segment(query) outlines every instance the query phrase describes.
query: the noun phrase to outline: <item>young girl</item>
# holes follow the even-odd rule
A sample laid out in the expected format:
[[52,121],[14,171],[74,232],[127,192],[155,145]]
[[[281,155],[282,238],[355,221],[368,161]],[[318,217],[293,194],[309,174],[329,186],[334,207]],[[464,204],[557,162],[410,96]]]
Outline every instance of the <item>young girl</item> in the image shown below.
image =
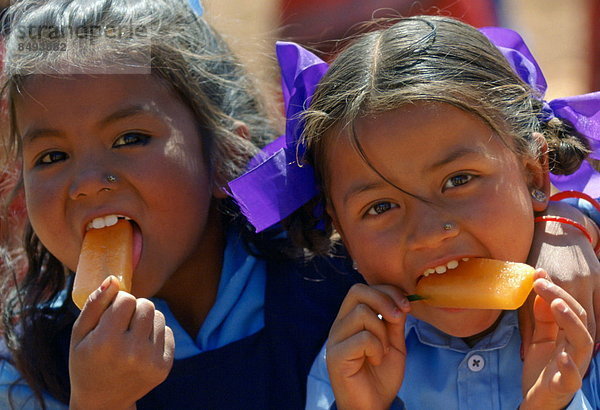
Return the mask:
[[[29,226],[25,240],[29,268],[22,278],[17,272],[3,275],[7,283],[2,304],[5,343],[0,364],[1,408],[130,408],[137,404],[138,408],[304,408],[306,377],[346,291],[358,279],[343,262],[324,259],[302,264],[285,256],[289,245],[277,229],[257,236],[219,187],[244,171],[247,161],[276,134],[253,91],[252,83],[217,33],[182,0],[52,0],[14,2],[8,17],[11,27],[6,39],[5,74],[10,117],[10,155],[21,163]],[[124,217],[130,220],[134,231],[134,273],[131,294],[119,292],[115,278],[109,278],[93,293],[80,313],[71,300],[72,283],[84,234],[89,229],[101,229]]]
[[[415,293],[416,285],[425,275],[451,273],[464,259],[483,258],[525,262],[530,252],[534,231],[534,216],[546,210],[550,188],[548,169],[567,174],[578,168],[585,153],[585,142],[568,134],[569,125],[550,117],[538,94],[520,79],[497,48],[483,34],[469,26],[448,18],[422,17],[403,20],[387,28],[362,36],[336,58],[314,93],[309,109],[303,117],[306,155],[320,182],[328,216],[357,267],[368,283],[351,288],[332,327],[324,353],[317,359],[309,380],[307,408],[329,408],[335,398],[337,408],[387,408],[404,403],[407,408],[517,408],[526,409],[599,408],[600,372],[596,357],[589,368],[593,340],[585,327],[586,315],[578,303],[539,274],[534,286],[536,294],[536,328],[531,341],[522,346],[515,311],[435,308],[422,301],[409,303],[405,296]],[[590,223],[584,230],[597,240],[596,228]]]

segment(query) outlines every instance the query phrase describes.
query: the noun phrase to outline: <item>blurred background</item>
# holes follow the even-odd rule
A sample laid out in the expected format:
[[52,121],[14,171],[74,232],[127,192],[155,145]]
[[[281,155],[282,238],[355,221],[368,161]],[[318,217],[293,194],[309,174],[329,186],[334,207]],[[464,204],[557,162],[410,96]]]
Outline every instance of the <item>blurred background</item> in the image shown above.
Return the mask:
[[477,27],[499,25],[515,29],[523,36],[542,69],[548,83],[547,99],[600,90],[600,0],[419,0],[236,0],[204,0],[205,15],[225,36],[236,52],[258,77],[261,85],[267,93],[275,93],[279,86],[276,64],[274,58],[274,41],[279,40],[295,41],[320,52],[325,59],[329,56],[335,41],[355,32],[358,26],[372,17],[401,16],[420,14],[439,14],[453,16]]

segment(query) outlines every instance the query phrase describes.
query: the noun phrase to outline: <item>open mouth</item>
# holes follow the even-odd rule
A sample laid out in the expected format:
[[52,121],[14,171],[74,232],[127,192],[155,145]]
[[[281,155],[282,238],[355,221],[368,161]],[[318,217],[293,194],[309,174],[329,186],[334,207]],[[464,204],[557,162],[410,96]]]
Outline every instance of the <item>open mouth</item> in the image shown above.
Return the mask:
[[131,224],[133,232],[132,259],[133,267],[134,272],[141,258],[143,243],[141,231],[139,226],[132,218],[122,215],[112,214],[95,218],[87,224],[86,231],[93,229],[101,229],[115,225],[121,220],[126,220]]
[[427,268],[417,280],[417,282],[423,278],[428,276],[431,274],[444,274],[451,270],[455,269],[459,266],[460,262],[466,262],[471,258],[461,258],[461,260],[451,260],[442,265],[434,266],[436,267]]

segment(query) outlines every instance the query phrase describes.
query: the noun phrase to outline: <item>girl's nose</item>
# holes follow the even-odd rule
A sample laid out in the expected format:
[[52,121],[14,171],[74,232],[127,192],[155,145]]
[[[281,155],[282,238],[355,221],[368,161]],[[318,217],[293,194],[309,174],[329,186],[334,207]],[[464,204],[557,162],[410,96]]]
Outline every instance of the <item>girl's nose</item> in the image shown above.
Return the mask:
[[119,180],[116,174],[97,170],[87,170],[76,175],[71,184],[69,191],[70,198],[74,200],[81,199],[94,196],[100,193],[112,191],[117,187]]
[[414,215],[413,219],[410,224],[411,225],[410,232],[408,236],[408,243],[411,250],[416,250],[428,248],[435,248],[441,246],[445,240],[455,237],[459,234],[459,224],[447,213],[434,210],[429,210],[429,212],[423,212],[418,215]]

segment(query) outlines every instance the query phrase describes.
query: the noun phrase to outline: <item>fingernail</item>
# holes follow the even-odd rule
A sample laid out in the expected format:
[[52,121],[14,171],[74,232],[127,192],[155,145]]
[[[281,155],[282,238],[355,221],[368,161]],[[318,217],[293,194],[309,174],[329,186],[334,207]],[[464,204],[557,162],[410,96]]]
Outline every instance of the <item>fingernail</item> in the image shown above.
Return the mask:
[[557,299],[556,305],[558,309],[559,309],[561,313],[567,313],[569,310],[569,308],[567,304],[561,299]]
[[100,291],[102,292],[106,290],[109,287],[112,280],[112,275],[110,275],[106,278],[105,278],[100,287]]
[[407,298],[403,298],[400,303],[400,308],[403,310],[405,310],[409,308],[410,307],[410,303]]
[[397,307],[394,307],[393,311],[392,312],[393,317],[397,318],[401,316],[402,315],[402,311]]
[[552,282],[549,281],[545,278],[539,278],[538,280],[542,283],[541,286],[542,286],[542,290],[546,290],[550,289],[553,286]]
[[562,351],[559,355],[559,359],[563,365],[567,365],[569,362],[568,354],[564,351]]
[[101,292],[101,290],[99,289],[95,289],[88,297],[88,301],[91,301],[96,300]]

